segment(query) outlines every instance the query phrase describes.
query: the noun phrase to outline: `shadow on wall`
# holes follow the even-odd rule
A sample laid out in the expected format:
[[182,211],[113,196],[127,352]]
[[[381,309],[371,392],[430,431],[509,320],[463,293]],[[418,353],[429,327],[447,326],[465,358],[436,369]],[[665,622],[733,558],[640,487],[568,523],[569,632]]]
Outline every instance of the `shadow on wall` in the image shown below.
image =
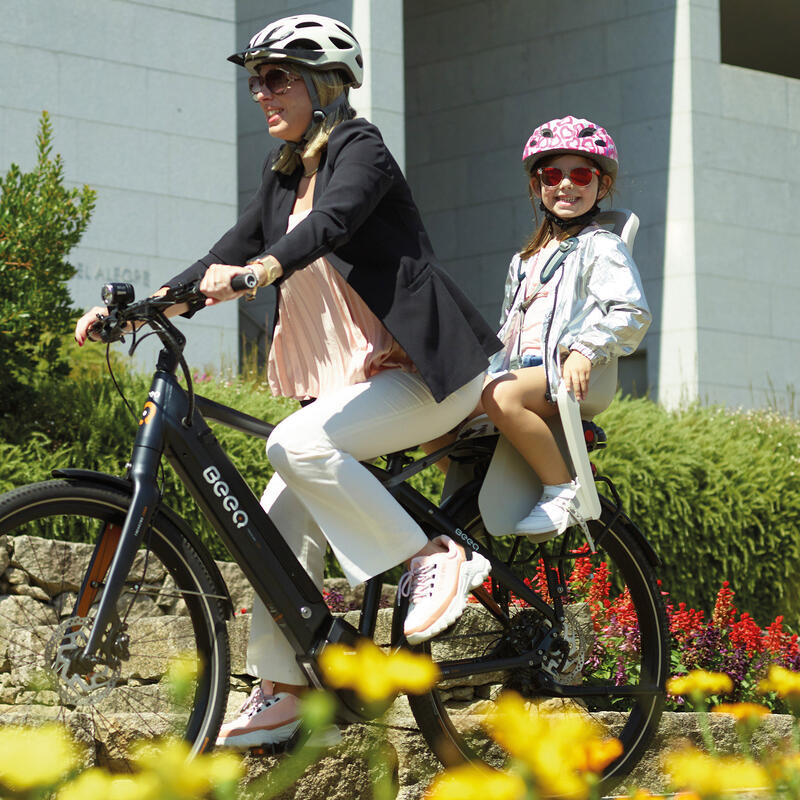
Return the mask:
[[675,23],[675,4],[628,13],[626,4],[545,3],[538,0],[482,0],[462,3],[451,0],[405,0],[404,9],[407,174],[438,256],[492,325],[497,321],[507,267],[512,254],[522,245],[535,225],[520,161],[523,144],[537,123],[570,114],[594,120],[611,130],[621,154],[621,174],[614,205],[633,209],[642,220],[634,251],[655,321],[638,354],[620,361],[620,382],[625,392],[655,396],[662,293]]

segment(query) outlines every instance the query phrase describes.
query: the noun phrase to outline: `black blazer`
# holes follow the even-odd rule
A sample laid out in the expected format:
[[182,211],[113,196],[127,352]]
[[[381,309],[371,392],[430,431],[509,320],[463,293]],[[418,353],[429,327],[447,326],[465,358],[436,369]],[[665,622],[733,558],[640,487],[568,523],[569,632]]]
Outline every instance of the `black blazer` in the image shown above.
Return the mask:
[[361,118],[340,123],[331,134],[317,173],[312,211],[287,234],[286,230],[302,169],[289,176],[271,170],[278,153],[278,147],[265,160],[261,186],[236,223],[203,258],[164,285],[171,285],[200,277],[212,263],[243,265],[259,255],[272,254],[281,264],[285,274],[277,283],[323,255],[365,302],[410,357],[437,402],[486,369],[488,357],[502,347],[493,330],[438,263],[404,175],[386,147],[377,128]]

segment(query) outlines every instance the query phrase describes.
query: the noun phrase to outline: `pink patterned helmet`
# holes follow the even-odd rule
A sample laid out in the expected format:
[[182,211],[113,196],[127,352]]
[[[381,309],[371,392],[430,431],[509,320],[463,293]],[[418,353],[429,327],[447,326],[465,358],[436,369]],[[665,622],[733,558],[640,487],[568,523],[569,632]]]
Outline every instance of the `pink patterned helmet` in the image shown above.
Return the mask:
[[522,161],[527,171],[531,173],[536,163],[543,158],[563,154],[577,154],[596,161],[604,172],[616,178],[618,167],[617,149],[613,140],[604,128],[588,120],[568,116],[547,122],[536,128],[528,140],[523,151]]

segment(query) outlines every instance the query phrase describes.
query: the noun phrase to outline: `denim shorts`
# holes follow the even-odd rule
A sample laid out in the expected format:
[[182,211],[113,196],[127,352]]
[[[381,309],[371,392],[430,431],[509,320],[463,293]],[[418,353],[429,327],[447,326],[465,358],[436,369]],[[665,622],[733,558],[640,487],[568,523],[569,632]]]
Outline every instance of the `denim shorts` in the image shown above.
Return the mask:
[[521,361],[520,367],[524,368],[540,366],[543,364],[543,359],[541,355],[531,354],[526,354],[522,356]]

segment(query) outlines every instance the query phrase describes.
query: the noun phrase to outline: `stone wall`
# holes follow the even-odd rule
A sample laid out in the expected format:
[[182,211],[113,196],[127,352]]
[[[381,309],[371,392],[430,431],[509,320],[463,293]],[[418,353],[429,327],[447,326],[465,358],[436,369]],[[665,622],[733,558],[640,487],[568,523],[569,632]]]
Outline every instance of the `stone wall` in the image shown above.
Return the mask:
[[[54,627],[56,620],[73,604],[93,547],[25,536],[0,536],[0,724],[25,721],[24,700],[14,694],[3,677],[8,674],[7,652],[16,645],[31,646],[27,639],[20,639],[20,627],[26,625]],[[399,783],[398,797],[407,800],[418,799],[441,766],[422,739],[405,697],[399,698],[379,725],[351,725],[343,731],[343,741],[305,771],[295,786],[280,797],[308,800],[353,800],[371,797],[368,760],[369,748],[382,747]],[[183,625],[186,620],[169,615],[170,582],[165,573],[148,569],[147,589],[161,609],[158,618],[151,617],[151,642],[146,659],[134,658],[128,670],[136,673],[140,682],[146,684],[149,673],[162,668],[173,646],[169,638]],[[237,564],[218,563],[229,587],[237,614],[229,623],[233,674],[228,714],[233,714],[246,696],[248,687],[242,678],[250,614],[240,612],[251,607],[251,592]],[[644,786],[653,791],[667,790],[659,765],[660,756],[669,743],[682,737],[701,745],[696,716],[692,714],[665,713],[652,746],[625,786]],[[131,714],[128,727],[103,757],[110,762],[124,758],[124,747],[136,738],[154,734],[153,721],[144,715]],[[491,694],[496,685],[490,675],[480,685],[448,686],[444,693],[469,708]],[[769,719],[754,741],[757,752],[790,731],[791,717],[777,715]],[[735,752],[737,741],[732,718],[716,714],[711,722],[720,751]],[[278,758],[247,755],[248,783],[256,780],[270,770]],[[391,608],[381,610],[375,640],[388,642]],[[480,610],[470,605],[461,623],[464,632],[481,625]],[[330,582],[329,587],[344,595],[348,587],[340,580]],[[84,738],[93,734],[77,731]]]

